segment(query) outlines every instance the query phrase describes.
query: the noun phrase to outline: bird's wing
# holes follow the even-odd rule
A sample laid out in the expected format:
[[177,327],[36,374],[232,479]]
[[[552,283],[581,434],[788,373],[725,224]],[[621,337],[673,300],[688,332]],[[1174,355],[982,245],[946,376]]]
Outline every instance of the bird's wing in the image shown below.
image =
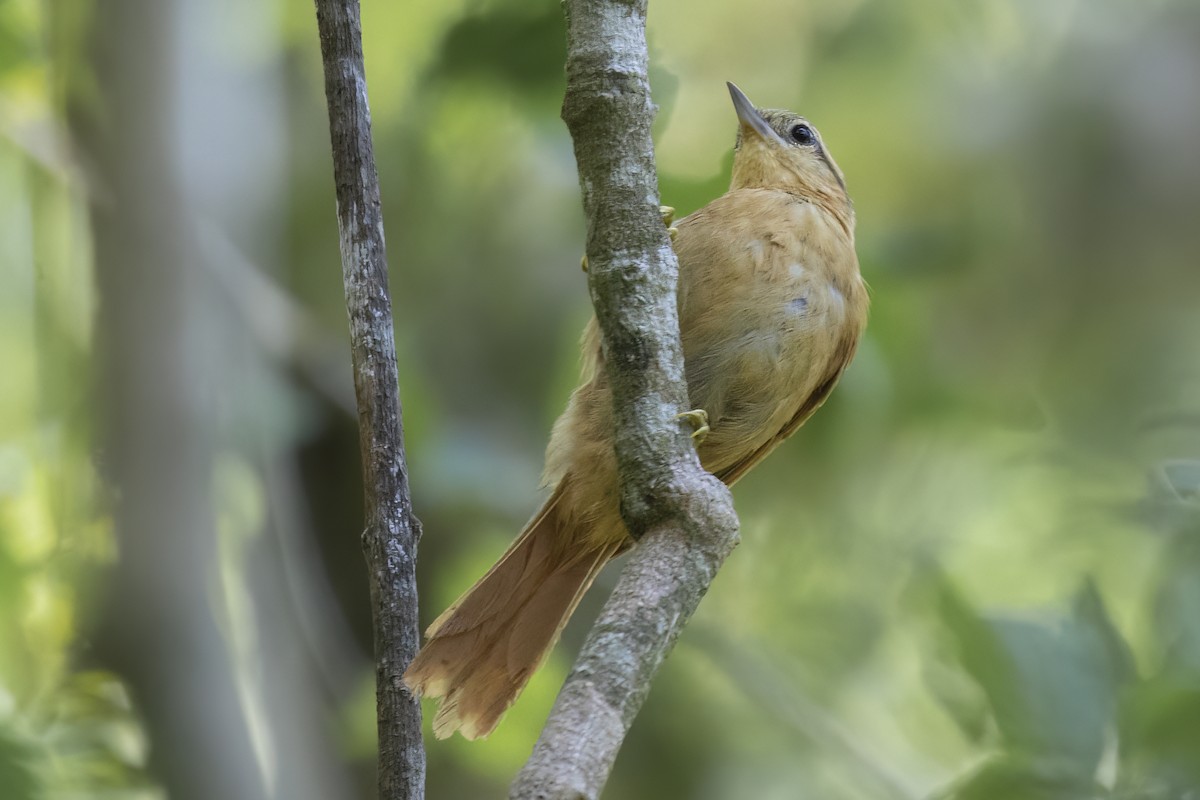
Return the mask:
[[852,359],[857,347],[857,336],[846,336],[841,340],[830,369],[826,377],[800,406],[797,411],[789,421],[777,434],[762,445],[734,463],[714,473],[720,480],[731,486],[782,442],[796,432],[821,406],[829,396]]

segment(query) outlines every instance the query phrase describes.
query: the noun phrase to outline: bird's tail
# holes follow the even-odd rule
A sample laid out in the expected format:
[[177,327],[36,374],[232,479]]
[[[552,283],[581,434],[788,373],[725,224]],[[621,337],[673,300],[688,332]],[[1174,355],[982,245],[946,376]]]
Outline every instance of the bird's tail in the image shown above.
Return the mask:
[[562,529],[557,505],[564,486],[560,486],[497,563],[426,630],[427,641],[405,673],[404,681],[415,694],[443,698],[432,726],[437,738],[446,738],[458,729],[467,740],[489,735],[546,657],[581,598],[603,566],[617,551],[618,545],[581,549],[584,539]]

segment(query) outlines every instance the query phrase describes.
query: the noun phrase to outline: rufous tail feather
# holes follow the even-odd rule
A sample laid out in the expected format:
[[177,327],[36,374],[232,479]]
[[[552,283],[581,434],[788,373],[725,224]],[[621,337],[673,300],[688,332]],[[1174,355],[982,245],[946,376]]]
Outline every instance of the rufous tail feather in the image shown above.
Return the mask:
[[583,552],[569,544],[586,540],[561,529],[557,507],[561,485],[508,550],[488,572],[426,630],[427,641],[403,676],[406,684],[415,694],[443,698],[433,723],[434,736],[445,739],[458,729],[467,740],[489,735],[553,647],[570,616],[600,570],[618,549],[618,544]]

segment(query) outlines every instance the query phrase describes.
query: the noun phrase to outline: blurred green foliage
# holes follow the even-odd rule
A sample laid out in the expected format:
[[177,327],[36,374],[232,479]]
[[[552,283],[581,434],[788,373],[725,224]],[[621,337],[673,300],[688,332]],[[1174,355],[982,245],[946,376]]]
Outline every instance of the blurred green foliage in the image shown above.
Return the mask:
[[[832,4],[768,1],[710,6],[654,0],[649,11],[662,199],[688,213],[725,189],[734,124],[722,82],[735,79],[759,104],[799,109],[821,127],[857,201],[861,266],[874,291],[869,337],[833,401],[736,491],[744,537],[661,676],[620,757],[608,794],[620,798],[1184,799],[1200,791],[1200,166],[1200,6],[1190,0],[861,0]],[[576,336],[589,311],[579,260],[584,233],[569,139],[559,120],[564,30],[555,4],[366,1],[364,37],[385,206],[413,488],[425,529],[421,560],[424,617],[429,620],[492,562],[535,505],[541,446],[577,375]],[[117,678],[90,669],[87,627],[114,552],[93,397],[93,287],[88,205],[103,194],[67,133],[73,108],[96,102],[86,55],[91,10],[81,3],[0,0],[0,616],[0,798],[155,796],[136,712]],[[181,36],[179,98],[183,150],[206,220],[241,259],[222,259],[234,319],[221,339],[243,355],[216,389],[225,427],[217,495],[227,541],[217,593],[235,615],[248,614],[247,563],[279,555],[253,533],[278,522],[269,464],[292,463],[323,580],[320,600],[343,612],[357,645],[312,644],[350,659],[355,679],[333,694],[341,759],[369,785],[374,741],[366,593],[356,535],[361,511],[320,64],[310,6],[219,1]],[[430,798],[497,797],[529,750],[611,573],[604,576],[551,660],[489,741],[429,741]],[[255,627],[228,630],[252,655]]]

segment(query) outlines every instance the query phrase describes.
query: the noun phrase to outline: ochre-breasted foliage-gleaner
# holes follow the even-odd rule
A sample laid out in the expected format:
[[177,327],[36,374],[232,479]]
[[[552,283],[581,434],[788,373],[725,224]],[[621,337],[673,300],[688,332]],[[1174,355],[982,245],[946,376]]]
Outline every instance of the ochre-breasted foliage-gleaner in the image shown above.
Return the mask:
[[[866,321],[868,300],[854,248],[854,213],[843,176],[813,125],[790,111],[756,109],[738,88],[728,85],[740,123],[729,191],[677,223],[674,242],[679,264],[678,306],[690,405],[697,410],[681,415],[693,424],[701,465],[728,484],[733,484],[804,423],[824,403],[852,358]],[[619,513],[618,473],[614,454],[612,401],[597,327],[593,318],[583,337],[584,376],[554,428],[547,451],[544,481],[554,491],[495,566],[428,628],[428,641],[403,676],[418,694],[443,698],[433,725],[439,739],[459,730],[468,739],[489,735],[548,653],[580,599],[605,563],[634,544]]]

